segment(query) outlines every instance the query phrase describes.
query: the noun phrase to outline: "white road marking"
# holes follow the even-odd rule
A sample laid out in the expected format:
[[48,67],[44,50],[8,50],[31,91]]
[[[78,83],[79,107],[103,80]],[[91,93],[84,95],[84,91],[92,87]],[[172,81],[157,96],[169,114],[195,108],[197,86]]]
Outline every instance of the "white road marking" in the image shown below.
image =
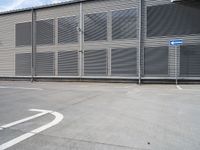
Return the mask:
[[14,89],[27,90],[40,90],[40,91],[44,89],[38,88],[31,88],[21,87],[7,86],[0,86],[0,89]]
[[[55,116],[55,119],[51,122],[38,128],[31,131],[20,136],[5,143],[1,145],[0,146],[0,150],[4,150],[10,147],[15,145],[16,144],[25,140],[43,131],[51,127],[56,125],[57,124],[61,121],[63,120],[64,116],[61,114],[57,112],[54,112],[46,110],[42,110],[36,109],[39,111],[44,112],[44,111],[49,113]],[[35,109],[34,109],[35,111],[37,110]]]
[[184,89],[180,86],[178,84],[177,87],[176,85],[177,89],[182,90]]
[[37,118],[46,114],[50,112],[50,111],[43,110],[31,109],[28,111],[37,111],[41,112],[41,113],[34,115],[30,117],[29,117],[16,121],[13,122],[5,125],[0,126],[0,128],[4,129],[7,128],[11,127],[24,122]]

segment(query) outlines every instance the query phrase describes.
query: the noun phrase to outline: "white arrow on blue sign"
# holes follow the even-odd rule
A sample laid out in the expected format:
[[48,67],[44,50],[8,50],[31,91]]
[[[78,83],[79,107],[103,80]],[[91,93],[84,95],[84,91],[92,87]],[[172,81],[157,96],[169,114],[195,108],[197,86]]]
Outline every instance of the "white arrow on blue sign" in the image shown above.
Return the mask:
[[183,40],[181,39],[172,39],[174,40],[170,40],[170,45],[173,46],[178,46],[183,44]]

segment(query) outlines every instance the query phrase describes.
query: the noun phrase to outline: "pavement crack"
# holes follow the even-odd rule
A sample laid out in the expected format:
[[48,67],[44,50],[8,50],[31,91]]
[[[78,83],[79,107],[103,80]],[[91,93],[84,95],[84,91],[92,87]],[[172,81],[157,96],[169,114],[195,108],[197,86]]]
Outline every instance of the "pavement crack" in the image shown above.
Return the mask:
[[150,150],[150,147],[149,149],[145,148],[141,148],[128,146],[115,144],[106,143],[94,141],[85,140],[79,139],[71,138],[60,136],[52,135],[48,135],[40,133],[36,135],[46,136],[54,138],[60,138],[64,140],[70,140],[76,142],[80,142],[94,144],[109,146],[121,148],[125,148],[129,150]]

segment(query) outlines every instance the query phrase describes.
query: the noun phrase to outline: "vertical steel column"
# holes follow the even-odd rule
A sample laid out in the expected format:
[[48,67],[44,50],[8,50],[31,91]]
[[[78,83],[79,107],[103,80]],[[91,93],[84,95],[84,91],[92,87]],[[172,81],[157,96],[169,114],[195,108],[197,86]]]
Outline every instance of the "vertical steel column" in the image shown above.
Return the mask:
[[32,17],[31,32],[31,40],[32,46],[31,61],[31,82],[35,81],[34,80],[34,78],[36,74],[36,63],[35,65],[36,61],[35,63],[36,53],[36,12],[33,8],[31,12],[32,13]]
[[138,33],[139,31],[138,40],[139,40],[138,43],[138,54],[139,52],[138,57],[138,63],[139,61],[138,69],[139,85],[141,85],[141,55],[142,41],[142,10],[143,6],[142,8],[143,2],[142,1],[144,0],[139,0],[139,10],[138,8],[139,12],[138,14],[139,16],[139,25],[138,29],[139,27]]
[[[108,42],[111,43],[112,43],[112,12],[108,12],[107,20],[108,20],[107,26],[107,30],[108,34],[107,33]],[[109,76],[113,75],[111,73],[111,66],[112,68],[111,63],[111,58],[112,60],[111,55],[112,48],[110,48],[106,51],[108,51],[107,56],[107,65],[108,69],[107,67],[108,75]]]
[[180,70],[180,64],[179,66],[180,62],[179,63],[180,60],[178,56],[180,55],[179,49],[180,51],[180,47],[176,46],[175,47],[175,75],[176,85],[178,85],[178,77]]
[[80,6],[80,21],[79,30],[78,28],[79,32],[80,41],[78,42],[80,42],[79,55],[80,59],[79,57],[79,73],[80,79],[83,75],[83,52],[84,54],[83,45],[83,37],[84,31],[83,26],[84,28],[83,21],[83,5],[81,1]]
[[[54,56],[55,54],[54,66],[55,72],[55,76],[58,76],[58,51],[56,48],[55,52]],[[56,46],[58,42],[58,19],[55,19],[54,23],[55,29],[55,33],[54,38],[55,36],[54,42]]]

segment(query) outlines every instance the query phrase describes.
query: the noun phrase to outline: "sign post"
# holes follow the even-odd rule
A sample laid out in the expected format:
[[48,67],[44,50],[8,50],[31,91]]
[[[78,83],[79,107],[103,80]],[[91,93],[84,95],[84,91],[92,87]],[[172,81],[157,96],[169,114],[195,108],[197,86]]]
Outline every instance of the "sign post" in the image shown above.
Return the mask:
[[183,40],[181,39],[172,39],[174,40],[170,40],[169,44],[171,45],[169,46],[174,46],[175,50],[175,71],[176,81],[176,85],[178,85],[178,47],[183,44]]

